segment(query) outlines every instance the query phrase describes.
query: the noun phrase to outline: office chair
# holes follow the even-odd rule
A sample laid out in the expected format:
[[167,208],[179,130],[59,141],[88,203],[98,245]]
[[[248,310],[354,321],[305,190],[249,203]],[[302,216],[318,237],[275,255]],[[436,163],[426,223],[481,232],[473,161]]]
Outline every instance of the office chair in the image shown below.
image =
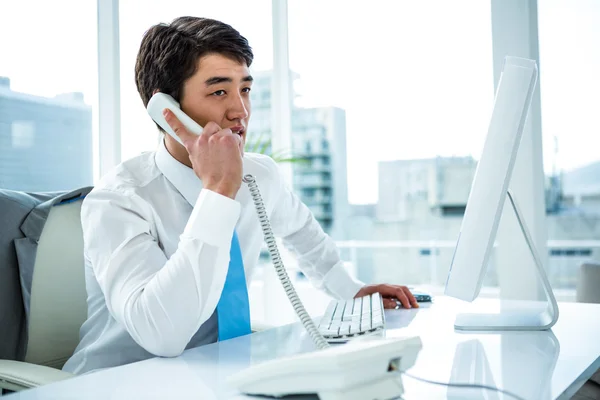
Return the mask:
[[600,264],[598,263],[587,262],[581,265],[576,286],[576,301],[584,303],[600,303]]
[[[587,262],[581,265],[576,286],[576,301],[582,303],[600,303],[600,263]],[[580,400],[596,398],[600,398],[600,368],[575,394],[573,397],[574,400]]]
[[80,212],[82,201],[78,200],[52,207],[40,236],[32,280],[28,325],[28,340],[24,362],[9,360],[0,360],[0,389],[17,391],[42,385],[69,378],[74,376],[60,369],[72,354],[79,341],[79,330],[87,315],[86,294],[84,272],[83,239],[80,217]]
[[[60,369],[73,353],[79,341],[79,330],[87,316],[87,295],[85,285],[85,266],[83,252],[83,237],[80,216],[82,199],[52,207],[40,236],[33,273],[28,326],[28,338],[25,361],[0,360],[0,397],[3,390],[16,391],[36,387],[75,376]],[[271,325],[252,320],[252,331],[256,332],[271,328]]]

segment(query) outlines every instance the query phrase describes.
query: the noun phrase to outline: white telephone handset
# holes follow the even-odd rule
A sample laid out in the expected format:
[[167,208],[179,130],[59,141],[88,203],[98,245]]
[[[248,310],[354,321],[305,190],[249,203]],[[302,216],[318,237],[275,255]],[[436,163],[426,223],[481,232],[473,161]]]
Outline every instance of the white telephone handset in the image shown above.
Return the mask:
[[[420,338],[403,338],[374,341],[358,341],[341,347],[331,347],[320,333],[313,320],[306,311],[293,286],[282,262],[259,189],[252,175],[244,175],[243,180],[249,187],[268,249],[277,274],[297,315],[318,349],[325,350],[311,357],[305,354],[259,364],[230,377],[230,383],[244,393],[274,396],[302,393],[317,393],[322,400],[380,399],[394,398],[402,394],[402,386],[396,371],[386,367],[401,363],[403,371],[413,365],[421,345]],[[148,113],[157,124],[180,143],[182,142],[165,120],[162,111],[166,108],[173,112],[176,116],[189,131],[198,135],[202,134],[202,127],[182,111],[178,102],[169,95],[159,92],[150,99],[147,108]]]
[[152,118],[163,130],[169,134],[180,143],[183,144],[180,138],[175,133],[166,121],[163,115],[163,109],[170,109],[175,115],[190,132],[198,135],[202,135],[203,128],[191,118],[181,110],[180,105],[172,96],[159,92],[152,96],[147,106],[147,111]]

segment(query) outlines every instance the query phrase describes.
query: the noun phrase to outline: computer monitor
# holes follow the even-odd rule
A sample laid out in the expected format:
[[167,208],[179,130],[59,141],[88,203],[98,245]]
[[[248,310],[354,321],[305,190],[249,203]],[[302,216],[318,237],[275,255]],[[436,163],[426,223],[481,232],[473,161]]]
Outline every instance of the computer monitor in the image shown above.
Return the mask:
[[530,330],[547,329],[554,325],[558,316],[558,309],[541,261],[514,196],[509,190],[509,186],[528,112],[537,80],[538,71],[535,61],[516,57],[506,57],[496,93],[493,110],[483,150],[475,174],[446,284],[445,294],[467,301],[474,301],[479,294],[496,237],[505,202],[508,198],[516,216],[533,257],[549,301],[549,306],[540,313],[538,309],[528,310],[523,309],[502,314],[459,314],[454,327],[463,330]]

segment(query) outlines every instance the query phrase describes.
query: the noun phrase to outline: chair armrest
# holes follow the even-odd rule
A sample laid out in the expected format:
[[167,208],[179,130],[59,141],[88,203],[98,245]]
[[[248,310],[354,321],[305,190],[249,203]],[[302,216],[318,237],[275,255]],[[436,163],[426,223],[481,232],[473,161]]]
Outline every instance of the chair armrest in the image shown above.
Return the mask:
[[256,320],[251,320],[251,329],[252,333],[258,332],[270,329],[275,327],[275,325],[268,324],[264,322]]
[[581,265],[576,286],[576,301],[584,303],[600,303],[600,264],[590,263],[585,263]]
[[40,365],[10,360],[0,360],[0,389],[5,389],[13,391],[18,391],[44,385],[73,377],[74,375],[64,371],[57,369]]
[[600,385],[600,368],[590,379],[590,380],[595,382],[596,384]]

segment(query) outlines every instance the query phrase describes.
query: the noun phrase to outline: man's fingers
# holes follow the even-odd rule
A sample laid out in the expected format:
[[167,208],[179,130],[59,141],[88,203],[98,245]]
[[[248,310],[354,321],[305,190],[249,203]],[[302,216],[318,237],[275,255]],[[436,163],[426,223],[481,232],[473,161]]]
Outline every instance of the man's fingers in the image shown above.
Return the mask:
[[407,296],[403,291],[403,287],[394,285],[381,284],[374,287],[375,291],[379,292],[384,299],[384,307],[389,308],[385,305],[386,299],[391,299],[394,303],[392,308],[396,308],[396,303],[394,298],[399,300],[404,308],[411,308],[411,304]]
[[221,127],[216,123],[211,121],[206,124],[203,128],[202,136],[203,135],[204,137],[204,135],[208,138],[222,130],[221,129]]
[[218,141],[222,143],[225,143],[233,147],[237,147],[240,153],[240,156],[243,155],[243,142],[241,136],[232,132],[230,128],[225,128],[210,137],[210,142],[216,143]]
[[237,136],[239,135],[234,135],[231,130],[232,129],[226,128],[222,129],[220,129],[217,133],[216,131],[216,136],[221,137],[227,137],[231,136],[233,139],[233,136]]
[[395,309],[397,306],[395,299],[385,298],[383,298],[383,305],[385,309]]
[[407,287],[402,287],[403,290],[406,295],[412,306],[418,308],[419,306],[417,300]]
[[404,308],[411,308],[411,304],[407,296],[404,291],[400,286],[396,290],[395,296],[401,303]]
[[402,286],[385,284],[380,284],[376,285],[368,285],[361,288],[355,297],[362,297],[376,292],[380,293],[383,300],[384,308],[388,309],[397,307],[397,302],[400,302],[401,306],[408,309],[413,308],[418,308],[419,306],[415,297],[406,286]]
[[232,146],[239,147],[241,139],[238,134],[233,134],[230,128],[226,128],[219,131],[208,138],[209,142],[213,144],[220,143],[226,144]]
[[196,135],[188,131],[182,123],[178,119],[173,112],[168,109],[163,109],[163,115],[166,121],[176,134],[182,141],[184,145],[195,138]]
[[398,287],[387,284],[377,284],[379,285],[375,285],[371,288],[373,288],[372,292],[378,292],[380,293],[382,297],[386,297],[390,298],[396,296],[397,288]]

